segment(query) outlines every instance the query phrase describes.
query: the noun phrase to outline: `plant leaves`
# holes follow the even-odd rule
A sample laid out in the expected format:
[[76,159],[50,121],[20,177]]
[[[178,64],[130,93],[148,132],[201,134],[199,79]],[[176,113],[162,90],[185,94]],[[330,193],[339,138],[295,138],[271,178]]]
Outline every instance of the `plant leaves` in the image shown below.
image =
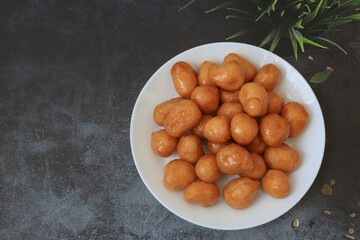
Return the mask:
[[291,42],[295,57],[296,61],[297,59],[297,41],[294,33],[293,28],[291,29],[290,27],[289,32],[290,40]]
[[323,0],[320,0],[320,1],[314,11],[312,12],[303,19],[303,23],[305,24],[313,20],[316,16],[323,2]]
[[345,55],[347,55],[347,53],[341,46],[334,42],[328,39],[321,37],[314,37],[316,38],[327,42],[335,46],[341,50],[343,52],[344,52]]
[[234,1],[227,1],[229,2],[225,2],[209,10],[205,11],[205,13],[210,13],[214,11],[218,10],[227,6],[234,4]]
[[321,48],[328,49],[328,47],[326,47],[312,41],[311,40],[304,37],[303,38],[303,42],[308,44],[316,46]]
[[226,38],[225,40],[229,40],[235,38],[244,34],[250,31],[243,30],[245,31],[240,31]]
[[282,35],[282,26],[279,26],[276,31],[274,35],[274,37],[271,44],[269,51],[272,52],[274,51]]
[[192,0],[189,2],[184,6],[178,9],[178,11],[180,11],[184,9],[189,6],[197,0]]
[[275,30],[272,30],[263,40],[259,45],[259,47],[262,47],[272,40],[274,36],[275,32]]
[[326,70],[325,71],[319,72],[313,75],[310,81],[312,83],[321,83],[328,79],[328,78],[332,72],[333,71]]
[[294,33],[295,37],[299,44],[302,52],[304,52],[303,37],[300,31],[294,30],[294,28],[292,28],[292,29]]

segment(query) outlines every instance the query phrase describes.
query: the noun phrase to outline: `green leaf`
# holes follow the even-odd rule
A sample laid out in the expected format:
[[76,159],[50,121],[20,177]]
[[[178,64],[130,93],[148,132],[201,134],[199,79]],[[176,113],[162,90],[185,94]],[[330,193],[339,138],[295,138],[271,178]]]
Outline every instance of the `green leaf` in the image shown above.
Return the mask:
[[295,37],[299,44],[302,52],[304,52],[303,37],[301,33],[302,32],[300,32],[296,30],[293,29],[295,28],[290,29],[294,32]]
[[302,23],[302,19],[300,19],[295,23],[294,27],[299,28],[297,29],[302,29],[305,28],[301,25]]
[[272,40],[274,36],[275,32],[275,30],[272,30],[263,40],[259,45],[259,47],[262,47]]
[[180,11],[184,9],[196,1],[197,0],[192,0],[189,2],[184,6],[178,9],[178,11]]
[[280,15],[282,18],[285,12],[285,10],[282,10],[281,14]]
[[251,16],[249,17],[254,17],[253,13],[252,13],[248,11],[243,10],[235,8],[227,7],[226,9],[228,10],[235,11],[244,15]]
[[244,30],[244,31],[240,31],[226,38],[225,40],[229,40],[235,38],[244,34],[250,31]]
[[271,7],[271,5],[269,5],[267,9],[263,11],[255,21],[256,22],[262,18],[267,12],[269,16],[270,15]]
[[235,15],[228,15],[224,17],[228,20],[232,18],[241,18],[239,16]]
[[303,38],[303,42],[308,44],[316,46],[321,48],[328,49],[328,47],[323,46],[308,39],[304,37]]
[[227,1],[229,2],[225,2],[209,10],[205,11],[205,13],[210,13],[212,12],[220,9],[233,4],[235,2],[233,1]]
[[282,35],[282,26],[279,26],[276,31],[274,35],[274,37],[271,44],[269,51],[272,52],[274,51]]
[[274,12],[275,10],[275,6],[278,0],[274,0],[274,2],[273,2],[271,7]]
[[312,83],[321,83],[325,81],[329,77],[332,72],[333,71],[327,70],[326,70],[322,72],[319,72],[313,75],[310,81]]
[[327,42],[335,46],[340,49],[340,50],[344,52],[344,54],[348,55],[347,54],[347,53],[341,46],[334,42],[328,39],[321,37],[314,37],[316,38]]
[[314,11],[312,12],[303,19],[303,23],[305,24],[313,20],[316,16],[323,2],[323,0],[320,0],[320,1]]
[[294,30],[293,27],[291,31],[291,27],[289,30],[290,42],[291,40],[291,42],[295,57],[296,61],[297,59],[297,41],[295,35],[293,31]]

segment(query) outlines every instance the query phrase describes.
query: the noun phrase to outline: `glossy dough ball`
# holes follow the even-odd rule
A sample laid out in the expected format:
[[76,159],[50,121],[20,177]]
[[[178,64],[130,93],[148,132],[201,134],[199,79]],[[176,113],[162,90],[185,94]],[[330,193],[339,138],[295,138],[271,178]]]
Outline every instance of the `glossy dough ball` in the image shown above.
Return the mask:
[[271,169],[266,172],[266,173],[261,182],[262,186],[262,187],[266,193],[275,198],[284,198],[289,195],[290,191],[290,183],[285,173],[280,170]]
[[285,119],[276,114],[270,114],[260,119],[260,125],[259,123],[260,133],[261,137],[267,145],[274,147],[278,147],[286,140],[289,135],[290,131],[290,127],[289,122]]
[[229,118],[230,119],[232,119],[234,115],[235,115],[238,113],[242,113],[244,112],[243,108],[241,104],[237,102],[238,103],[232,102],[228,102],[230,103],[223,103],[219,108],[217,112],[217,115],[220,116],[225,116]]
[[244,113],[238,113],[232,118],[230,126],[231,134],[232,138],[239,144],[244,145],[248,144],[253,141],[253,139],[257,136],[258,132],[258,125],[255,119],[249,116],[248,114]]
[[275,65],[271,64],[268,64],[264,66],[259,70],[254,79],[253,82],[257,83],[261,85],[268,91],[272,91],[274,88],[278,83],[280,76],[280,71]]
[[251,62],[244,58],[234,53],[229,53],[224,59],[223,63],[226,63],[231,61],[234,60],[239,63],[240,67],[243,71],[245,75],[245,82],[248,82],[252,80],[255,76],[257,71],[256,68]]
[[196,177],[195,169],[193,165],[190,163],[180,159],[176,159],[171,161],[164,167],[164,174],[163,183],[164,185],[168,190],[177,191],[185,188],[193,182],[195,181]]
[[260,117],[265,115],[267,111],[268,107],[268,96],[266,90],[260,85],[256,83],[250,82],[251,83],[246,83],[241,89],[239,93],[239,100],[243,107],[245,112],[249,114],[250,116],[255,117]]
[[281,170],[285,172],[289,172],[293,171],[299,167],[300,163],[300,159],[299,155],[296,150],[295,150],[286,144],[283,143],[280,147],[268,147],[265,152],[264,157],[267,164],[270,168],[275,169]]
[[169,156],[175,151],[177,143],[177,138],[171,137],[164,129],[159,131],[151,133],[151,146],[153,153],[161,157],[167,157]]
[[199,69],[198,76],[198,84],[199,86],[204,85],[211,85],[215,86],[215,85],[210,79],[209,75],[209,71],[211,67],[216,65],[215,63],[208,61],[206,61],[202,63]]
[[206,114],[206,113],[210,113],[214,112],[218,109],[219,103],[219,91],[217,87],[208,85],[202,85],[204,86],[199,86],[194,89],[191,95],[191,100],[196,103],[201,111]]
[[195,126],[200,122],[202,115],[200,110],[196,104],[190,100],[184,99],[175,105],[170,111],[164,122],[164,126],[166,130],[171,136],[175,137],[179,137],[185,134],[189,130]]
[[246,149],[251,152],[255,152],[259,154],[263,154],[267,147],[267,145],[262,139],[260,135],[258,134],[254,139],[252,142],[245,146]]
[[202,180],[206,182],[213,182],[217,180],[221,174],[217,166],[216,160],[216,156],[213,154],[206,154],[200,158],[196,164],[195,169],[196,175]]
[[210,141],[218,143],[224,143],[230,139],[230,122],[228,118],[224,116],[216,116],[211,119],[205,124],[204,129],[204,137]]
[[160,126],[163,126],[166,118],[171,109],[175,106],[176,102],[177,103],[184,99],[180,97],[178,97],[166,101],[156,106],[153,112],[153,118],[156,124]]
[[245,77],[245,76],[241,69],[239,64],[235,61],[231,61],[229,62],[221,65],[217,65],[210,68],[209,75],[212,82],[217,86],[225,90],[231,91],[238,90],[239,90],[244,83]]
[[268,108],[267,112],[268,114],[271,113],[280,114],[282,109],[284,105],[284,100],[279,94],[270,91],[269,93],[268,91]]
[[250,154],[246,149],[236,144],[233,143],[223,147],[217,152],[216,157],[217,161],[217,165],[220,171],[227,174],[232,175],[238,174],[252,170],[254,166],[252,158]]
[[209,120],[213,118],[213,116],[209,115],[202,115],[202,118],[200,122],[193,128],[191,130],[193,134],[201,138],[202,138],[206,137],[204,135],[204,131],[203,133],[204,126]]
[[235,102],[239,103],[239,90],[233,91],[228,91],[221,89],[219,89],[220,93],[220,102],[222,103],[231,102]]
[[290,127],[290,133],[289,137],[295,137],[302,133],[307,123],[308,119],[308,114],[303,105],[300,104],[296,102],[290,102],[286,104],[282,110],[281,115],[284,118],[289,121]]
[[184,98],[188,98],[189,99],[193,90],[197,87],[197,80],[196,73],[188,63],[184,62],[178,62],[173,65],[171,72],[173,82],[175,89],[180,96]]
[[220,196],[220,191],[218,187],[215,183],[210,183],[199,180],[190,184],[186,189],[184,193],[184,200],[189,203],[194,204],[196,204],[204,207],[208,207],[213,205],[216,203]]
[[253,201],[258,190],[260,186],[260,182],[257,180],[253,180],[247,177],[241,177],[243,178],[239,178],[231,180],[224,188],[223,193],[223,197],[226,203],[231,207],[235,209],[241,210],[249,206]]
[[178,143],[177,146],[177,152],[179,157],[183,160],[193,163],[197,162],[200,157],[204,155],[204,151],[201,142],[200,138],[194,135],[185,135],[180,138]]
[[228,141],[224,143],[217,143],[210,141],[208,141],[208,148],[211,153],[215,154],[223,147],[232,143],[234,142],[231,140]]
[[252,160],[253,158],[254,167],[253,169],[247,172],[241,174],[241,177],[248,177],[252,179],[259,179],[263,177],[265,175],[267,168],[265,161],[262,156],[256,153],[252,152],[251,151]]

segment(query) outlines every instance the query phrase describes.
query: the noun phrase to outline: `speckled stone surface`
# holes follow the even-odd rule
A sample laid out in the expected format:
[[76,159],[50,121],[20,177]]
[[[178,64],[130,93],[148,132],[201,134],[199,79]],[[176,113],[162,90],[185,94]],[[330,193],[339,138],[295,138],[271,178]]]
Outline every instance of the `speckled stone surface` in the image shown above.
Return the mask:
[[[132,108],[141,89],[152,74],[167,60],[184,50],[197,45],[219,41],[236,31],[236,26],[227,24],[222,14],[202,14],[213,2],[201,1],[185,11],[177,11],[186,1],[111,0],[107,1],[0,1],[0,239],[343,239],[350,226],[356,231],[352,236],[360,237],[360,208],[355,205],[360,198],[360,130],[359,126],[360,112],[360,23],[352,23],[345,26],[343,32],[326,33],[334,40],[342,44],[348,51],[348,56],[333,48],[328,51],[311,47],[295,61],[292,56],[279,54],[300,71],[306,79],[329,65],[335,70],[330,79],[321,85],[311,84],[324,113],[328,141],[322,166],[313,186],[299,203],[284,215],[269,223],[255,228],[238,231],[224,231],[207,229],[184,221],[167,210],[152,196],[139,177],[132,158],[129,140],[129,131]],[[336,179],[332,196],[323,196],[319,190],[324,183],[329,183],[330,179]],[[298,228],[292,228],[292,222],[296,217],[301,222]],[[331,216],[323,214],[323,210],[331,210]],[[353,212],[357,214],[353,219],[348,216]],[[308,55],[313,57],[314,61],[307,60]]]

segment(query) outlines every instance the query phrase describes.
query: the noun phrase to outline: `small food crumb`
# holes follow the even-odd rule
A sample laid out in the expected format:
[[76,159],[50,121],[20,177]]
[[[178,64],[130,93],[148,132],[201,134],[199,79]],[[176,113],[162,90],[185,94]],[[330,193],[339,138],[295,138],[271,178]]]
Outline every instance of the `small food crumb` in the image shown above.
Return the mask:
[[323,213],[327,215],[331,215],[331,212],[329,210],[325,210]]
[[332,195],[332,189],[330,185],[326,184],[325,183],[322,187],[321,192],[325,195],[330,195],[328,196]]
[[355,240],[355,237],[349,235],[345,235],[346,238]]
[[306,57],[310,60],[313,60],[313,57],[311,56]]
[[357,206],[360,207],[360,199],[357,203]]
[[332,67],[326,66],[326,70],[334,72],[333,71],[335,70],[331,68]]
[[293,227],[296,228],[299,226],[299,220],[297,219],[296,218],[293,222]]
[[335,179],[331,179],[330,182],[330,184],[331,186],[335,184],[336,182],[336,180]]
[[180,228],[180,232],[183,232],[182,228],[181,230]]
[[349,223],[353,226],[356,226],[352,223]]
[[351,234],[355,233],[354,232],[354,229],[351,228],[347,231]]
[[356,216],[356,214],[355,213],[351,213],[349,216],[352,218]]

